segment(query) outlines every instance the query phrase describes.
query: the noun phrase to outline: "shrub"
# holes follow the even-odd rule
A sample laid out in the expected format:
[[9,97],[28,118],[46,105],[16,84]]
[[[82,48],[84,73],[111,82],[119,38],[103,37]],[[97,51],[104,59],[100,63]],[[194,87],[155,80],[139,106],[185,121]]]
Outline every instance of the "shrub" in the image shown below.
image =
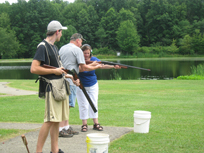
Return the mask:
[[204,64],[201,64],[197,65],[197,67],[193,66],[191,68],[191,73],[193,73],[189,76],[181,76],[177,77],[177,79],[182,80],[204,80]]
[[196,66],[192,66],[191,69],[191,73],[195,75],[197,75],[204,76],[204,64],[199,64],[199,66],[198,64],[196,68]]

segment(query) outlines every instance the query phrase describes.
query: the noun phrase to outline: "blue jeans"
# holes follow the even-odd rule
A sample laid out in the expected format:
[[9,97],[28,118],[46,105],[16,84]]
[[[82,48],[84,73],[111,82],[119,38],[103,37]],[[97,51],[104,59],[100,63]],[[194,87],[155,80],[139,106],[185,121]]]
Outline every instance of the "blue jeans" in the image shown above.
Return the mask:
[[71,107],[75,107],[76,97],[76,86],[70,85],[70,92],[71,94],[69,96],[69,106]]

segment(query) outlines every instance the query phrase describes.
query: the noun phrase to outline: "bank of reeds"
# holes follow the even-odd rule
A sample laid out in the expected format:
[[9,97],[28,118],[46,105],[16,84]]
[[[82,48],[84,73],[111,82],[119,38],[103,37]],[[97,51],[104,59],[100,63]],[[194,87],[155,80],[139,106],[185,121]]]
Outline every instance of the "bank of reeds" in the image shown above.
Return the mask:
[[185,80],[204,80],[204,64],[200,64],[196,66],[192,66],[191,69],[191,75],[183,76],[176,77],[178,78],[176,79]]

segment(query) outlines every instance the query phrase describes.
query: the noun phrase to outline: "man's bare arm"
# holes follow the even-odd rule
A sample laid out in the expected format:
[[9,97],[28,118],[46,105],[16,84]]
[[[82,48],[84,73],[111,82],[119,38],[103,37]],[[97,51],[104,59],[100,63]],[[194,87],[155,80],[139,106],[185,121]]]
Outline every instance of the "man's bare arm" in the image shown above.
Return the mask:
[[102,64],[100,64],[93,66],[84,64],[80,64],[79,67],[80,72],[86,71],[90,71],[98,69],[102,67]]
[[41,62],[37,60],[33,60],[31,65],[30,72],[34,74],[43,75],[53,74],[57,75],[61,75],[63,73],[67,73],[61,69],[63,68],[52,69],[49,69],[41,67],[40,64]]

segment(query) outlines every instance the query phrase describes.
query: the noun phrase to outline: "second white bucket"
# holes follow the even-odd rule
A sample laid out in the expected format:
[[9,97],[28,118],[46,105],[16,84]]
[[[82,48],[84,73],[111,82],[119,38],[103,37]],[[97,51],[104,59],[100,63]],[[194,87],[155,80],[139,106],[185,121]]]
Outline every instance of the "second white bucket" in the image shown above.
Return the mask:
[[139,110],[138,111],[134,111],[134,132],[137,133],[148,133],[149,131],[150,120],[151,116],[151,112],[147,111],[143,111]]
[[87,153],[108,153],[108,149],[110,141],[109,136],[108,134],[98,133],[89,133],[91,134],[87,134],[86,140],[87,144]]

